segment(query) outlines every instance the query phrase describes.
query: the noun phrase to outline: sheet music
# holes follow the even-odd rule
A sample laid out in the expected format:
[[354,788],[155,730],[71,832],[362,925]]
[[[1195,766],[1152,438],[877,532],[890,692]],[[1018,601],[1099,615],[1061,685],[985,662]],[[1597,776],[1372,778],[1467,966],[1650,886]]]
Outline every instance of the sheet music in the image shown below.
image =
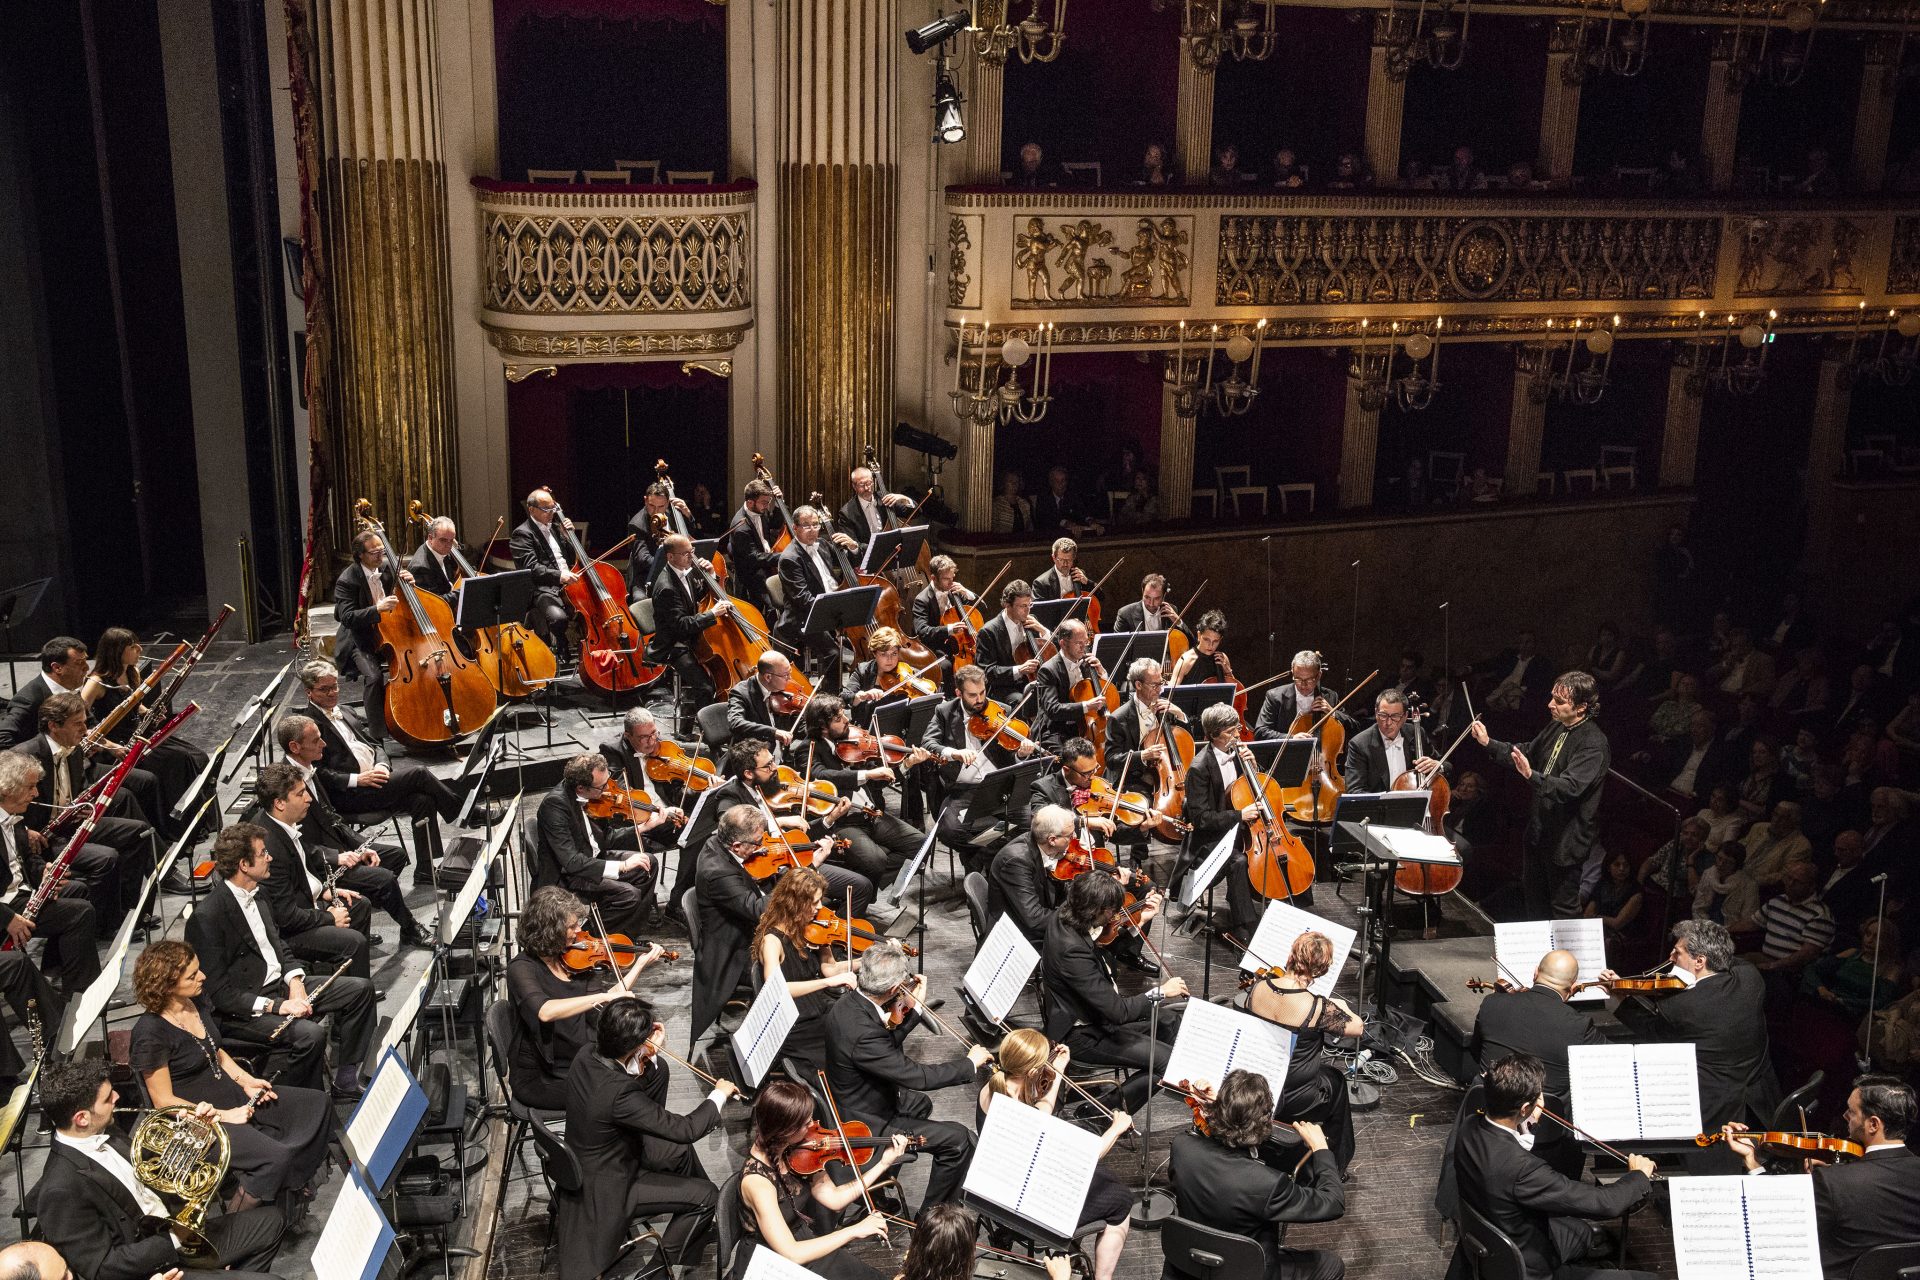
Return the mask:
[[[1552,949],[1572,952],[1578,963],[1578,981],[1594,981],[1607,966],[1603,920],[1597,918],[1585,918],[1495,923],[1495,958],[1509,980],[1521,985],[1529,985],[1540,960]],[[1606,991],[1595,986],[1572,998],[1581,1001],[1605,1001]]]
[[393,1238],[393,1231],[377,1201],[356,1171],[351,1173],[326,1220],[312,1253],[309,1265],[318,1280],[362,1280],[376,1273],[384,1260]]
[[1265,1077],[1276,1099],[1282,1091],[1295,1038],[1294,1033],[1267,1020],[1204,1001],[1190,1000],[1181,1019],[1179,1032],[1163,1073],[1163,1080],[1169,1083],[1204,1080],[1218,1086],[1230,1070],[1244,1069]]
[[964,1181],[965,1191],[1062,1237],[1070,1237],[1079,1221],[1087,1190],[1099,1158],[1100,1139],[1095,1134],[1002,1095],[992,1099]]
[[1629,1141],[1691,1137],[1699,1133],[1701,1124],[1694,1047],[1691,1043],[1672,1044],[1575,1045],[1568,1047],[1572,1122],[1600,1141]]
[[1669,1183],[1678,1280],[1820,1280],[1821,1272],[1811,1175],[1775,1176],[1704,1176],[1672,1179]]
[[[465,922],[471,917],[476,904],[488,881],[491,867],[508,837],[517,825],[517,821],[503,821],[471,868],[466,880],[441,917],[439,933],[441,946],[451,945]],[[519,811],[523,793],[516,793],[504,812],[516,815]]]
[[887,895],[889,905],[898,907],[913,879],[920,869],[931,850],[939,830],[937,822],[930,825],[921,845],[912,857],[903,864]]
[[1309,931],[1323,933],[1333,945],[1333,956],[1327,972],[1309,985],[1308,990],[1320,996],[1331,995],[1357,936],[1356,931],[1303,910],[1285,901],[1270,901],[1238,966],[1244,970],[1285,966],[1295,939]]
[[1232,854],[1241,830],[1237,825],[1224,834],[1197,869],[1189,875],[1180,897],[1181,905],[1191,908],[1217,876],[1228,857]]
[[421,974],[411,989],[391,1014],[388,1027],[375,1048],[373,1059],[377,1063],[384,1058],[388,1050],[399,1045],[410,1032],[426,994],[432,985],[435,969],[431,964]]
[[749,1086],[757,1087],[774,1061],[797,1019],[797,1005],[783,982],[765,982],[743,1021],[732,1037],[736,1060],[743,1065]]
[[[1460,860],[1457,852],[1446,838],[1416,828],[1370,825],[1369,832],[1379,843],[1385,846],[1397,861],[1459,866]],[[1408,792],[1401,795],[1425,795],[1425,792]]]
[[749,1262],[743,1274],[743,1280],[821,1280],[817,1273],[799,1264],[789,1261],[764,1245],[755,1243]]
[[145,898],[141,905],[128,912],[109,952],[103,961],[100,975],[71,1003],[61,1027],[52,1028],[57,1049],[62,1053],[71,1056],[107,1007],[117,990],[124,970],[132,933],[143,915]]
[[989,1019],[1002,1022],[1020,994],[1039,960],[1039,953],[1020,931],[1012,915],[1003,913],[981,946],[963,978],[963,987]]
[[411,1083],[399,1056],[390,1054],[383,1061],[353,1113],[346,1129],[345,1138],[348,1153],[363,1169],[369,1166],[378,1145],[407,1094]]
[[693,809],[689,812],[687,821],[675,843],[676,847],[685,850],[686,842],[692,832],[698,825],[699,817],[716,787],[710,786],[698,793],[698,798]]

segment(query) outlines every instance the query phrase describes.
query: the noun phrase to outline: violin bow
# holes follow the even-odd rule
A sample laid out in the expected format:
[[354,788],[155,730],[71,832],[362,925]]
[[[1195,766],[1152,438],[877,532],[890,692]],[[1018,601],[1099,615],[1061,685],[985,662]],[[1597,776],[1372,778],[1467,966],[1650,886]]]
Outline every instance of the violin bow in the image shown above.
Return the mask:
[[855,1182],[859,1186],[862,1199],[869,1215],[875,1215],[877,1211],[865,1178],[861,1171],[844,1128],[826,1072],[822,1069],[816,1069],[816,1075],[828,1107],[831,1122],[839,1137],[842,1149]]
[[[1013,561],[1009,558],[996,573],[981,593],[968,593],[970,599],[959,611],[962,616],[963,622],[967,622],[969,631],[973,630],[970,623],[966,618],[966,610],[979,604],[985,595],[990,592],[1011,567]],[[956,589],[964,590],[964,586],[956,580],[955,585]]]
[[[1068,1076],[1064,1070],[1057,1070],[1056,1073],[1060,1081],[1075,1091],[1090,1105],[1111,1121],[1114,1115],[1113,1111],[1102,1104],[1086,1089]],[[1011,1028],[1001,1019],[995,1019],[995,1024],[1005,1033],[1010,1034]],[[998,1058],[994,1058],[994,1066],[999,1067]],[[1051,1050],[1046,1064],[1051,1065]]]
[[[1628,1160],[1629,1154],[1596,1138],[1570,1121],[1543,1106],[1540,1110],[1541,1115],[1554,1121],[1578,1137],[1590,1143],[1603,1152],[1612,1156],[1624,1163]],[[1657,1173],[1650,1175],[1650,1180],[1664,1180],[1662,1176]]]

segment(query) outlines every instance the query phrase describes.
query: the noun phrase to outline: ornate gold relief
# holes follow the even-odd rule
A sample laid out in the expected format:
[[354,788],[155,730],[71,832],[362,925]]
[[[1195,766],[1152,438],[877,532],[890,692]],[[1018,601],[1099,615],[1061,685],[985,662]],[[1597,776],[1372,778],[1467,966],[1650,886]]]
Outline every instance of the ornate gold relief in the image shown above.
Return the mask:
[[1013,242],[1013,303],[1021,308],[1073,308],[1186,305],[1190,295],[1193,219],[1187,216],[1135,217],[1087,217],[1063,220],[1050,227],[1048,218],[1033,216],[1017,222]]
[[950,215],[948,231],[948,307],[959,309],[977,308],[980,304],[971,265],[971,254],[976,242],[976,235],[980,219],[976,216]]
[[732,378],[733,366],[731,360],[692,360],[681,363],[680,371],[684,376],[696,371],[706,372],[722,379]]
[[1733,221],[1736,233],[1741,235],[1735,295],[1745,297],[1791,296],[1814,293],[1855,293],[1860,289],[1854,273],[1854,258],[1861,236],[1861,226],[1847,217],[1770,215]]
[[710,354],[730,351],[737,346],[746,326],[697,331],[625,332],[551,332],[505,329],[489,325],[487,330],[490,343],[505,355],[555,357],[578,359],[629,359],[655,355]]
[[1920,293],[1920,217],[1903,217],[1895,220],[1890,253],[1886,290],[1888,294]]
[[526,314],[593,313],[706,312],[735,310],[749,306],[750,221],[748,212],[654,213],[616,210],[553,214],[483,208],[484,230],[488,250],[484,305],[491,311]]

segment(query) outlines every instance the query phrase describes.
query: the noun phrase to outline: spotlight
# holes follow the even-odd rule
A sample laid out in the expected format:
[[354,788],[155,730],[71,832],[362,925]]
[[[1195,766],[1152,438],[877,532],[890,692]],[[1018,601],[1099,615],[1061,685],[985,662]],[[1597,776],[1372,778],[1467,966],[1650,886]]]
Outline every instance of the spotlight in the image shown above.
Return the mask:
[[911,51],[917,55],[924,54],[968,27],[968,11],[961,10],[949,15],[937,18],[919,28],[905,32],[905,40]]
[[957,456],[958,446],[939,436],[917,429],[906,423],[896,423],[892,433],[892,443],[923,453],[930,458],[949,460]]
[[957,144],[965,139],[965,125],[961,110],[963,100],[949,75],[943,58],[937,73],[933,105],[935,118],[934,141],[941,144]]

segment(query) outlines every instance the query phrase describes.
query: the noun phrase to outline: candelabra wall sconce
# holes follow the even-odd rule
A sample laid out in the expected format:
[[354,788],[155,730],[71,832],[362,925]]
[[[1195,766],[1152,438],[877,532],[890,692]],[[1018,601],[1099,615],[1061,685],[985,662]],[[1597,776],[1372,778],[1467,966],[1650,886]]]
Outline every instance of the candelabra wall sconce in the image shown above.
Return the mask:
[[[1621,316],[1615,315],[1611,327],[1603,327],[1597,318],[1585,320],[1577,317],[1563,329],[1557,330],[1549,318],[1539,342],[1524,344],[1517,353],[1518,368],[1529,375],[1528,394],[1533,403],[1542,404],[1555,400],[1591,405],[1600,402],[1610,384],[1611,362]],[[1583,346],[1587,354],[1586,363],[1576,368],[1578,353]]]
[[[1427,410],[1441,385],[1438,375],[1443,319],[1435,316],[1430,331],[1424,327],[1404,326],[1398,321],[1391,322],[1384,342],[1376,338],[1377,328],[1367,320],[1361,320],[1361,340],[1349,359],[1348,378],[1356,385],[1360,406],[1368,412],[1379,412],[1390,400],[1406,413]],[[1409,364],[1407,372],[1395,377],[1398,356],[1403,350]]]
[[[956,339],[954,384],[949,394],[956,417],[983,426],[994,421],[1030,424],[1043,420],[1051,403],[1050,384],[1055,340],[1052,322],[1037,327],[1038,346],[1019,333],[1004,331],[997,347],[998,365],[990,365],[990,352],[996,351],[990,327],[982,325],[976,357],[969,355],[968,327],[963,320]],[[1032,361],[1032,390],[1022,384],[1022,371]]]
[[[1681,360],[1693,369],[1685,384],[1690,394],[1700,398],[1711,389],[1741,396],[1751,396],[1759,391],[1767,376],[1767,354],[1774,337],[1773,326],[1778,317],[1777,311],[1768,310],[1765,323],[1750,322],[1736,329],[1736,316],[1729,313],[1716,339],[1708,330],[1705,310],[1699,312],[1695,333],[1681,354]],[[1738,363],[1731,362],[1730,356],[1736,341],[1744,354]]]
[[1595,9],[1589,10],[1583,0],[1583,6],[1572,35],[1572,49],[1560,72],[1568,84],[1583,84],[1595,74],[1612,74],[1627,78],[1635,77],[1644,69],[1650,40],[1652,0],[1592,0]]
[[[1190,418],[1209,412],[1223,418],[1247,414],[1260,393],[1259,370],[1267,323],[1264,318],[1249,326],[1231,326],[1223,343],[1220,324],[1211,324],[1202,350],[1190,356],[1187,323],[1180,321],[1176,350],[1163,369],[1163,381],[1175,391],[1174,411],[1181,417]],[[1216,376],[1217,357],[1225,356],[1228,368],[1224,377]]]
[[[1377,38],[1385,45],[1388,75],[1397,80],[1404,79],[1414,65],[1424,63],[1440,70],[1452,71],[1460,68],[1467,52],[1472,0],[1463,0],[1456,6],[1455,0],[1419,0],[1412,19],[1408,20],[1404,9],[1395,4],[1376,26]],[[1430,18],[1428,13],[1430,7],[1435,11]]]
[[1920,310],[1902,314],[1889,308],[1881,325],[1877,349],[1871,357],[1862,356],[1862,339],[1864,335],[1867,303],[1861,302],[1850,338],[1846,363],[1854,380],[1861,381],[1872,379],[1890,387],[1903,387],[1910,384],[1920,363]]
[[1729,41],[1731,49],[1727,82],[1729,92],[1742,91],[1757,79],[1778,87],[1794,87],[1805,77],[1825,0],[1741,0]]

